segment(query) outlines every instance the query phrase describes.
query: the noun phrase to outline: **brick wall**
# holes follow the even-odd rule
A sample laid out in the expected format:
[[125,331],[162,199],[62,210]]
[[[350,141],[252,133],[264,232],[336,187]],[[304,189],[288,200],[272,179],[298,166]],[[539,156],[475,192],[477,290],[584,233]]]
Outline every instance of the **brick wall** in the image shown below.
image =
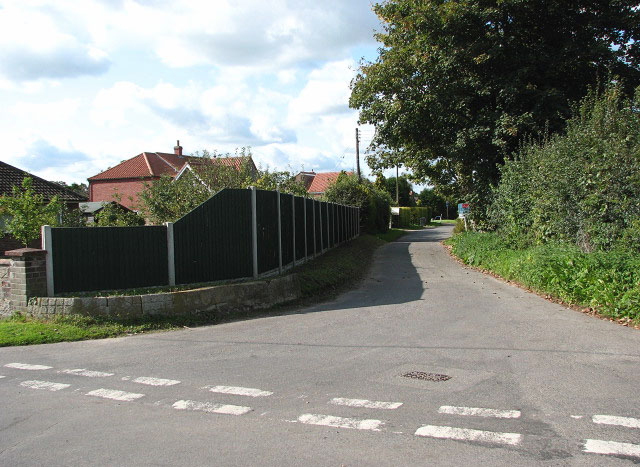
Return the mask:
[[138,195],[144,188],[145,181],[148,183],[156,179],[157,178],[141,179],[105,180],[100,180],[90,181],[90,201],[114,201],[114,194],[118,193],[121,197],[120,203],[126,207],[133,210],[138,209],[139,200]]

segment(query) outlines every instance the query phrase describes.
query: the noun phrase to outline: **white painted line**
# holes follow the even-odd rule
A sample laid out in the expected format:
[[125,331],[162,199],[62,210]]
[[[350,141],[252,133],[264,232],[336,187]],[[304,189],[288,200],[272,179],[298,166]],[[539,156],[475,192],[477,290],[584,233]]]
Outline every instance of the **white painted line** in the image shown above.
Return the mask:
[[400,402],[395,402],[373,401],[361,399],[335,398],[328,403],[335,405],[347,406],[360,408],[381,409],[391,410],[396,409],[404,404]]
[[45,381],[32,380],[28,381],[24,381],[20,384],[21,386],[33,389],[42,389],[52,391],[58,391],[69,387],[71,384],[65,384]]
[[230,415],[242,415],[252,411],[253,408],[233,405],[217,404],[206,402],[202,402],[187,400],[179,400],[173,404],[173,408],[179,410],[184,410],[201,411],[209,413],[225,414]]
[[427,425],[418,429],[415,433],[416,436],[429,437],[443,439],[449,439],[467,441],[476,441],[490,443],[517,445],[521,442],[522,435],[517,433],[505,433],[485,431],[452,427],[444,426],[437,426]]
[[457,415],[488,417],[503,418],[518,418],[521,416],[521,412],[517,410],[502,410],[482,408],[447,406],[441,406],[438,413]]
[[180,383],[182,381],[175,380],[158,378],[148,377],[138,377],[133,380],[133,382],[147,385],[156,386],[170,386],[175,385]]
[[592,418],[593,423],[601,424],[614,425],[622,426],[632,428],[640,428],[640,419],[628,417],[624,417],[605,415],[594,415]]
[[47,370],[52,368],[53,367],[42,365],[36,365],[20,363],[11,363],[4,365],[6,367],[25,370]]
[[640,457],[640,445],[610,441],[586,439],[583,451],[590,453],[615,455],[635,457]]
[[114,375],[113,373],[109,373],[103,372],[84,369],[66,369],[61,371],[61,373],[79,376],[83,376],[92,378],[101,377],[109,377]]
[[0,379],[5,378],[5,376],[1,375],[0,374]]
[[584,417],[580,415],[571,415],[570,417],[574,419],[581,419]]
[[380,431],[380,426],[384,424],[382,421],[373,419],[360,419],[346,418],[327,415],[315,414],[303,414],[298,419],[299,422],[307,424],[343,428],[377,431]]
[[269,396],[273,394],[273,392],[252,388],[237,387],[229,386],[216,386],[208,388],[211,392],[228,394],[245,396],[254,397],[264,397]]
[[114,390],[101,388],[97,390],[91,391],[85,395],[121,401],[127,401],[125,402],[133,401],[142,397],[144,397],[144,394],[132,393],[127,392],[118,390]]

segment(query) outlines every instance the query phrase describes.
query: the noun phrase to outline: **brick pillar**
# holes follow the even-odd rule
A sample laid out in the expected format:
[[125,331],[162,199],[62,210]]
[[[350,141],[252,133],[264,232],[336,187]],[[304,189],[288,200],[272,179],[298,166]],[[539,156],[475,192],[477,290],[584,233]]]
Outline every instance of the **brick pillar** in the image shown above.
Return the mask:
[[47,297],[46,256],[47,252],[44,250],[29,248],[23,248],[21,249],[6,251],[5,255],[11,257],[12,262],[9,270],[10,292],[11,309],[16,310],[27,307],[29,299],[35,297]]

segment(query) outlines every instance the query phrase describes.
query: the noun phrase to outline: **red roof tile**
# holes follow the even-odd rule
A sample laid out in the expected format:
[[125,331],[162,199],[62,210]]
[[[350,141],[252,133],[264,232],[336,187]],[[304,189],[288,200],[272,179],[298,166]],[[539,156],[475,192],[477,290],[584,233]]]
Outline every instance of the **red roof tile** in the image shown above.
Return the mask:
[[[325,193],[329,186],[335,182],[335,181],[342,172],[326,172],[324,173],[317,173],[314,177],[312,182],[307,191],[310,193]],[[347,172],[346,171],[347,175],[352,175],[354,172]]]

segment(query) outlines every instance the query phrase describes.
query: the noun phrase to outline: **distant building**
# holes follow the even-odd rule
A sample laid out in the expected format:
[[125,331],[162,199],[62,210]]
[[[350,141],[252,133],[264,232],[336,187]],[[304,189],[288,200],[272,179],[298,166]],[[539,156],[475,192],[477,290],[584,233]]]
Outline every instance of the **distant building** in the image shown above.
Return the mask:
[[[186,156],[181,153],[183,149],[178,140],[173,153],[149,152],[144,152],[88,179],[89,183],[89,201],[93,202],[104,201],[113,201],[115,193],[120,196],[120,204],[130,209],[136,209],[138,205],[138,194],[144,189],[145,183],[152,183],[163,175],[167,175],[175,179],[188,170],[197,171],[197,166],[202,165],[203,157]],[[234,167],[239,170],[245,162],[249,163],[253,172],[257,174],[257,169],[251,157],[220,157],[211,159],[212,162]]]
[[313,171],[308,172],[300,172],[295,176],[295,180],[303,184],[308,194],[314,197],[321,197],[336,180],[341,173],[345,173],[348,175],[353,175],[353,172],[327,172],[317,173]]

